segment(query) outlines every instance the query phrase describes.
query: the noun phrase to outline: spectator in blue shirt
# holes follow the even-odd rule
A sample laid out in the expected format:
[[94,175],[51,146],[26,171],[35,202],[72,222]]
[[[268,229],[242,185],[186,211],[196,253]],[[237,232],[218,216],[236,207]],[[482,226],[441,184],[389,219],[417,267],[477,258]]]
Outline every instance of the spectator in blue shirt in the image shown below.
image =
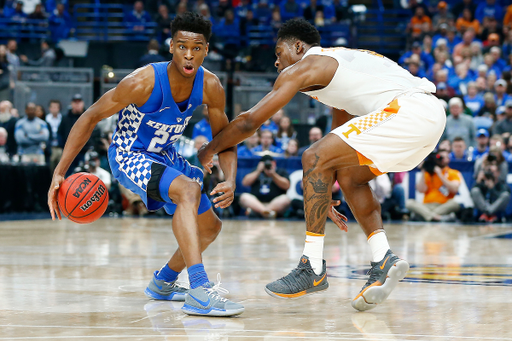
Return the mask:
[[136,1],[133,6],[133,11],[126,14],[124,20],[127,25],[135,31],[141,31],[145,30],[145,24],[151,22],[152,22],[151,16],[144,9],[144,5],[142,1]]
[[484,17],[494,17],[497,21],[501,21],[503,18],[503,11],[502,7],[497,4],[495,0],[487,0],[484,2],[482,2],[477,6],[475,14],[475,18],[481,23],[483,23]]
[[495,96],[496,104],[498,107],[504,105],[511,97],[506,93],[507,89],[507,85],[506,81],[502,79],[498,79],[495,83],[494,86],[495,92]]
[[56,9],[56,13],[50,16],[49,20],[49,25],[53,41],[58,42],[59,40],[67,38],[74,29],[73,21],[71,17],[67,12],[63,4],[59,3]]
[[41,144],[49,141],[49,132],[47,123],[39,118],[36,117],[36,105],[33,103],[27,103],[25,110],[26,117],[21,119],[16,123],[15,132],[15,138],[18,145],[18,154],[23,156],[24,155],[28,156],[33,155],[41,155],[44,161],[43,149]]
[[280,6],[281,12],[281,17],[283,22],[285,22],[290,19],[303,16],[302,15],[302,8],[297,4],[295,0],[283,0],[283,1]]
[[252,151],[252,149],[258,146],[259,142],[259,136],[257,131],[253,135],[245,140],[243,145],[237,148],[237,153],[238,157],[253,157],[254,155]]
[[23,12],[23,2],[21,1],[17,1],[14,6],[15,7],[6,8],[4,11],[4,16],[12,19],[18,21],[22,21],[27,18],[27,14]]
[[247,13],[251,8],[250,0],[241,0],[241,1],[235,9],[235,13],[237,18],[241,19],[245,19],[247,15]]
[[496,46],[492,46],[490,50],[490,53],[494,60],[494,62],[493,66],[494,66],[500,69],[501,73],[504,70],[507,65],[507,64],[505,60],[501,58],[501,51],[500,47]]
[[468,157],[469,157],[467,149],[466,144],[463,138],[459,136],[458,136],[456,137],[455,137],[452,143],[452,152],[448,155],[450,155],[450,160],[453,161],[468,161]]
[[223,40],[224,44],[228,45],[232,45],[239,46],[240,44],[240,27],[238,19],[235,18],[234,13],[232,9],[225,10],[225,16],[220,21],[214,28],[215,34]]
[[255,154],[259,153],[261,155],[262,152],[271,152],[277,154],[282,154],[283,152],[281,149],[273,145],[274,140],[274,136],[272,132],[268,130],[261,130],[260,128],[259,132],[260,138],[260,144],[251,150]]
[[209,118],[208,109],[206,105],[203,105],[203,108],[202,113],[204,117],[204,118],[195,124],[193,130],[192,139],[195,139],[196,137],[201,135],[204,136],[210,141],[212,140],[212,132],[211,127],[209,122]]
[[424,71],[430,69],[435,62],[434,58],[429,54],[423,51],[422,50],[422,46],[420,42],[414,42],[412,45],[411,51],[406,52],[405,54],[401,56],[399,60],[399,64],[403,66],[407,64],[412,55],[418,55],[420,59],[420,68]]
[[420,78],[425,77],[426,77],[426,74],[421,69],[418,60],[412,56],[406,66],[406,68],[412,75]]
[[507,162],[512,162],[512,138],[509,138],[508,140],[507,149],[503,151],[503,155],[505,158]]
[[455,89],[457,95],[467,95],[467,87],[468,83],[475,79],[469,74],[469,70],[467,64],[461,63],[456,66],[455,70],[456,70],[455,74],[450,77],[449,76],[448,85]]
[[[159,54],[160,45],[156,39],[151,39],[149,42],[147,47],[148,51],[146,54],[141,57],[136,65],[136,68],[142,67],[151,63],[166,61],[166,58]],[[166,7],[163,4],[162,7]]]
[[[504,42],[502,46],[502,54],[504,58],[505,59],[510,61],[510,59],[509,58],[512,53],[512,30],[508,31],[508,32]],[[507,69],[510,70],[510,67]]]
[[267,130],[271,131],[274,135],[276,135],[279,129],[278,125],[272,120],[270,119],[263,123],[263,124],[260,128],[260,130]]
[[489,134],[487,130],[485,129],[480,129],[477,131],[476,138],[476,145],[473,151],[472,159],[475,160],[481,157],[489,151]]
[[268,0],[261,0],[255,4],[253,4],[253,11],[254,15],[258,20],[261,25],[267,25],[270,23],[272,15],[272,11],[269,6],[268,4]]
[[480,111],[484,105],[484,99],[482,95],[478,93],[478,89],[476,83],[474,82],[469,82],[467,85],[467,94],[463,98],[467,108],[469,108],[473,114],[473,116],[476,116]]

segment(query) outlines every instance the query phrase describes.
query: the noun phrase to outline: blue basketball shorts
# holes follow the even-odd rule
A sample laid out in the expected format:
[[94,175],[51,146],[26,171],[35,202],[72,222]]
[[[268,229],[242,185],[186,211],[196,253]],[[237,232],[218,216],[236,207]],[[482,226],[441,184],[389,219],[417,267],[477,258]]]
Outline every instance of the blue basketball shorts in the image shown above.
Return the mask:
[[[199,168],[190,164],[186,159],[173,150],[164,152],[158,154],[146,152],[132,151],[126,151],[117,149],[115,145],[111,145],[108,151],[108,155],[110,166],[114,176],[119,182],[122,185],[140,196],[149,211],[155,211],[163,207],[169,215],[173,215],[176,209],[176,204],[169,198],[168,191],[170,186],[174,179],[181,175],[184,175],[198,183],[203,189],[203,171]],[[198,214],[204,213],[212,206],[207,196],[203,192],[198,210]]]

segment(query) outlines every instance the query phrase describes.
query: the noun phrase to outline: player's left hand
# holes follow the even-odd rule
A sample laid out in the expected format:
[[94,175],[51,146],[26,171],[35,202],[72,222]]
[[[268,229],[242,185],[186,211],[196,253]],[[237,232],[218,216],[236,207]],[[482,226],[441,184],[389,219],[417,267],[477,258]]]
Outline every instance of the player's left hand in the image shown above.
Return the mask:
[[348,221],[347,217],[337,211],[334,206],[338,206],[342,203],[338,200],[332,200],[330,205],[330,209],[328,211],[328,217],[343,231],[347,232],[348,230],[348,225],[345,223]]
[[205,143],[198,151],[197,156],[199,161],[204,168],[204,170],[210,174],[212,173],[211,167],[212,169],[213,165],[213,155],[208,152],[207,149],[208,143]]
[[232,203],[234,199],[234,195],[236,187],[235,182],[229,181],[219,183],[211,192],[210,195],[212,196],[219,193],[223,194],[212,200],[216,208],[225,208],[229,207]]

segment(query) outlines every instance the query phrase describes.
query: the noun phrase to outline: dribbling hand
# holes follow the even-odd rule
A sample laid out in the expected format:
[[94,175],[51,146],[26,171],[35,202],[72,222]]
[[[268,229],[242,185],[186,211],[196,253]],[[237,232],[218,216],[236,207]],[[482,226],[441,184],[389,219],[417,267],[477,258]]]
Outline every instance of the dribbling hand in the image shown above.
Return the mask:
[[207,151],[207,149],[208,143],[204,143],[200,149],[198,151],[197,156],[199,161],[204,168],[204,170],[210,174],[212,173],[211,167],[212,169],[213,165],[213,155],[210,155]]
[[57,199],[58,191],[60,187],[65,178],[61,175],[56,175],[58,174],[54,175],[48,193],[48,204],[49,208],[52,218],[54,221],[56,216],[60,221],[62,219],[60,210],[58,206]]
[[348,227],[346,223],[348,221],[347,217],[337,211],[334,206],[338,206],[342,203],[338,200],[332,200],[330,205],[330,209],[328,211],[328,216],[336,225],[339,228],[343,231],[347,232],[348,231]]

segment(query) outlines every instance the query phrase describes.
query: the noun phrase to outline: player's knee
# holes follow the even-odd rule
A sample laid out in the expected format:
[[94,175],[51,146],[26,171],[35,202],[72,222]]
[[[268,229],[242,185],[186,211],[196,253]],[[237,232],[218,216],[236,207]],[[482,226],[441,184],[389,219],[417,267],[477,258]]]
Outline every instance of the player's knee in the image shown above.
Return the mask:
[[369,183],[366,181],[361,182],[361,181],[358,177],[353,175],[350,171],[339,172],[337,179],[339,185],[343,193],[349,193],[355,189],[361,186],[366,185]]
[[302,162],[303,168],[304,170],[308,170],[315,166],[317,166],[319,158],[316,152],[316,148],[312,146],[312,147],[308,148],[302,155]]
[[212,226],[209,231],[209,235],[208,237],[213,241],[217,236],[220,232],[222,228],[222,224],[221,220],[217,218],[215,222]]
[[190,179],[190,180],[184,182],[180,187],[179,193],[176,196],[176,200],[175,200],[177,204],[194,204],[199,205],[201,197],[201,190],[200,185],[196,182]]

